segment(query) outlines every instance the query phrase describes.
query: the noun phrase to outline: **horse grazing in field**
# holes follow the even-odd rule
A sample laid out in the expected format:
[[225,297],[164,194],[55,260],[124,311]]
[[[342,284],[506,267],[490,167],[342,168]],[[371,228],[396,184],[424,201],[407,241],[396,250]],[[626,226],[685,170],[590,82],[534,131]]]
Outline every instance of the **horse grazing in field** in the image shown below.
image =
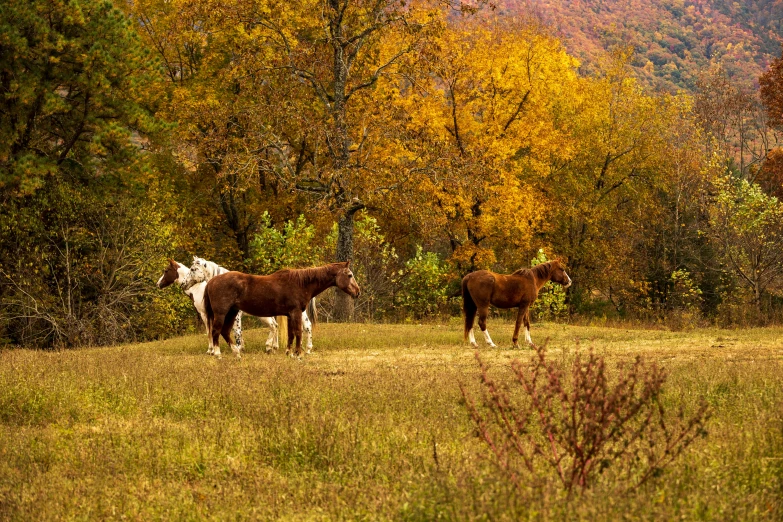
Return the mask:
[[533,344],[530,335],[529,308],[537,297],[540,290],[549,280],[568,288],[572,282],[558,260],[538,265],[530,269],[520,269],[509,275],[498,274],[485,270],[470,273],[463,278],[462,285],[463,308],[465,315],[464,336],[474,347],[478,348],[473,331],[474,320],[477,312],[479,317],[479,325],[490,347],[496,347],[490,336],[486,326],[486,321],[490,304],[502,309],[519,308],[512,340],[514,348],[518,348],[518,334],[523,320],[526,328],[525,338],[529,345]]
[[[229,272],[229,270],[212,262],[205,259],[194,256],[190,271],[190,280],[200,283],[203,282],[205,286],[208,281],[216,276]],[[265,326],[269,327],[270,331],[266,343],[266,351],[269,352],[273,349],[277,350],[279,346],[278,333],[278,323],[274,317],[259,317],[259,319]],[[307,310],[302,314],[306,353],[311,353],[313,347],[312,334],[313,331],[312,324],[308,316]],[[235,334],[238,330],[241,336],[241,322],[242,314],[240,311],[236,317],[233,330]],[[308,304],[309,313],[315,322],[316,318],[315,299],[313,298]],[[208,335],[210,339],[208,354],[214,354],[214,346],[212,342],[212,338],[208,330]],[[237,342],[241,350],[243,347],[243,343]],[[206,325],[206,314],[205,317],[204,315]]]
[[348,261],[313,268],[282,270],[266,276],[251,275],[238,272],[229,272],[212,278],[207,284],[205,302],[208,323],[216,355],[220,355],[219,340],[221,334],[237,356],[241,358],[241,350],[231,338],[232,326],[239,311],[262,317],[282,315],[288,316],[288,344],[286,353],[290,354],[293,341],[296,337],[295,357],[301,357],[302,315],[311,299],[333,285],[355,298],[359,296],[360,289],[354,278]]
[[[190,298],[200,317],[206,328],[207,326],[207,315],[204,306],[204,297],[206,289],[206,282],[202,281],[198,281],[193,277],[190,269],[172,259],[169,259],[169,264],[162,275],[157,282],[157,286],[162,289],[167,287],[176,282]],[[242,337],[241,322],[238,321],[234,327],[234,336],[240,346],[244,346],[244,341]],[[212,352],[211,340],[209,343],[208,353]],[[207,327],[207,333],[209,336],[209,331]]]

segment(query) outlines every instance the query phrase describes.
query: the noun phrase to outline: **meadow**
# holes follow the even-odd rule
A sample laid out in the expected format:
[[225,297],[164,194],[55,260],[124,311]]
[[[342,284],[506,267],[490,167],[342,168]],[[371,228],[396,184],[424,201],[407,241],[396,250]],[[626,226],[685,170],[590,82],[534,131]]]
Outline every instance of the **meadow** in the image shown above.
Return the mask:
[[[201,335],[116,347],[50,351],[7,349],[0,351],[0,520],[94,519],[169,520],[233,519],[334,520],[483,520],[780,520],[783,510],[783,328],[732,330],[702,329],[683,332],[534,323],[533,340],[547,340],[550,353],[565,360],[578,348],[591,346],[613,364],[640,355],[665,367],[670,375],[664,389],[668,400],[692,410],[700,396],[708,400],[712,412],[707,433],[659,476],[637,490],[623,493],[608,478],[585,492],[567,496],[545,478],[523,492],[507,484],[476,435],[460,395],[459,383],[478,391],[477,368],[473,350],[463,343],[458,320],[441,325],[318,324],[315,333],[315,351],[300,361],[262,351],[266,330],[248,330],[246,357],[237,361],[229,351],[220,361],[206,355],[206,338]],[[512,358],[529,358],[532,350],[510,350],[511,324],[494,321],[489,327],[500,349],[491,350],[481,343],[481,354],[500,377]]]

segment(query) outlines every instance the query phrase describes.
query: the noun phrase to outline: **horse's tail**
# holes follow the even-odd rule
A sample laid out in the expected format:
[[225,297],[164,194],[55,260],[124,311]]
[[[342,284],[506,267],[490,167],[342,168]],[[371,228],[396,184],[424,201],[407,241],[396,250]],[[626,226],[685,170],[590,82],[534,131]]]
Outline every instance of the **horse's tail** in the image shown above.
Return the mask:
[[204,291],[203,302],[207,318],[207,334],[210,339],[212,338],[212,326],[214,318],[214,314],[209,297],[208,284]]
[[317,310],[314,296],[308,303],[306,310],[309,318],[314,329],[317,320]]
[[464,332],[464,337],[467,341],[470,332],[473,328],[477,307],[472,297],[468,288],[468,279],[466,276],[462,281],[462,287],[463,309],[465,315]]

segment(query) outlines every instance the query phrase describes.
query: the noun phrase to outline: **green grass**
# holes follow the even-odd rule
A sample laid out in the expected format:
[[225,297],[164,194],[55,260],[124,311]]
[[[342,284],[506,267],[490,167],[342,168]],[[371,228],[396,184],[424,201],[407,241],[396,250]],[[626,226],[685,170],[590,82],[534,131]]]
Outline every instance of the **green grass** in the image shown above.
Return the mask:
[[[707,434],[660,477],[636,492],[621,495],[608,479],[584,494],[565,498],[553,479],[522,493],[509,488],[476,438],[460,397],[458,382],[478,386],[473,351],[463,343],[458,321],[445,325],[317,325],[314,353],[300,361],[263,353],[264,330],[247,331],[247,355],[239,362],[225,347],[222,361],[206,356],[206,336],[192,336],[145,344],[58,352],[0,350],[0,520],[81,519],[245,519],[332,520],[532,519],[777,520],[783,515],[783,329],[667,331],[535,324],[532,332],[535,341],[547,339],[554,357],[567,357],[579,342],[618,362],[640,354],[665,366],[671,375],[665,387],[668,400],[692,408],[702,395],[713,408]],[[480,349],[498,375],[512,358],[530,356],[530,350],[490,349]],[[496,343],[509,347],[512,325],[495,322],[489,325]]]

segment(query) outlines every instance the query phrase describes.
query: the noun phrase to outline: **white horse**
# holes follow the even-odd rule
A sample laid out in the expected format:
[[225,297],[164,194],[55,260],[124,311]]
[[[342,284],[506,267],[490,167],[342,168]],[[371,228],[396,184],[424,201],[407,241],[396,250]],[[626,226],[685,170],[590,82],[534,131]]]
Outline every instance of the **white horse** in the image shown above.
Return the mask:
[[[229,270],[210,261],[194,256],[192,265],[190,269],[190,280],[206,285],[206,282],[218,275],[229,272]],[[268,352],[279,347],[278,334],[278,325],[275,317],[259,317],[260,321],[271,329],[266,344],[267,353]],[[311,353],[313,347],[312,336],[312,324],[308,316],[308,312],[304,311],[302,314],[304,337],[307,354]],[[242,311],[240,311],[237,316],[234,323],[234,331],[236,336],[237,325],[241,325]],[[313,298],[308,305],[310,314],[315,314],[315,299]],[[241,351],[242,345],[240,342],[240,337],[236,337],[237,343]],[[210,353],[215,352],[210,338]],[[241,333],[241,326],[239,328]]]

